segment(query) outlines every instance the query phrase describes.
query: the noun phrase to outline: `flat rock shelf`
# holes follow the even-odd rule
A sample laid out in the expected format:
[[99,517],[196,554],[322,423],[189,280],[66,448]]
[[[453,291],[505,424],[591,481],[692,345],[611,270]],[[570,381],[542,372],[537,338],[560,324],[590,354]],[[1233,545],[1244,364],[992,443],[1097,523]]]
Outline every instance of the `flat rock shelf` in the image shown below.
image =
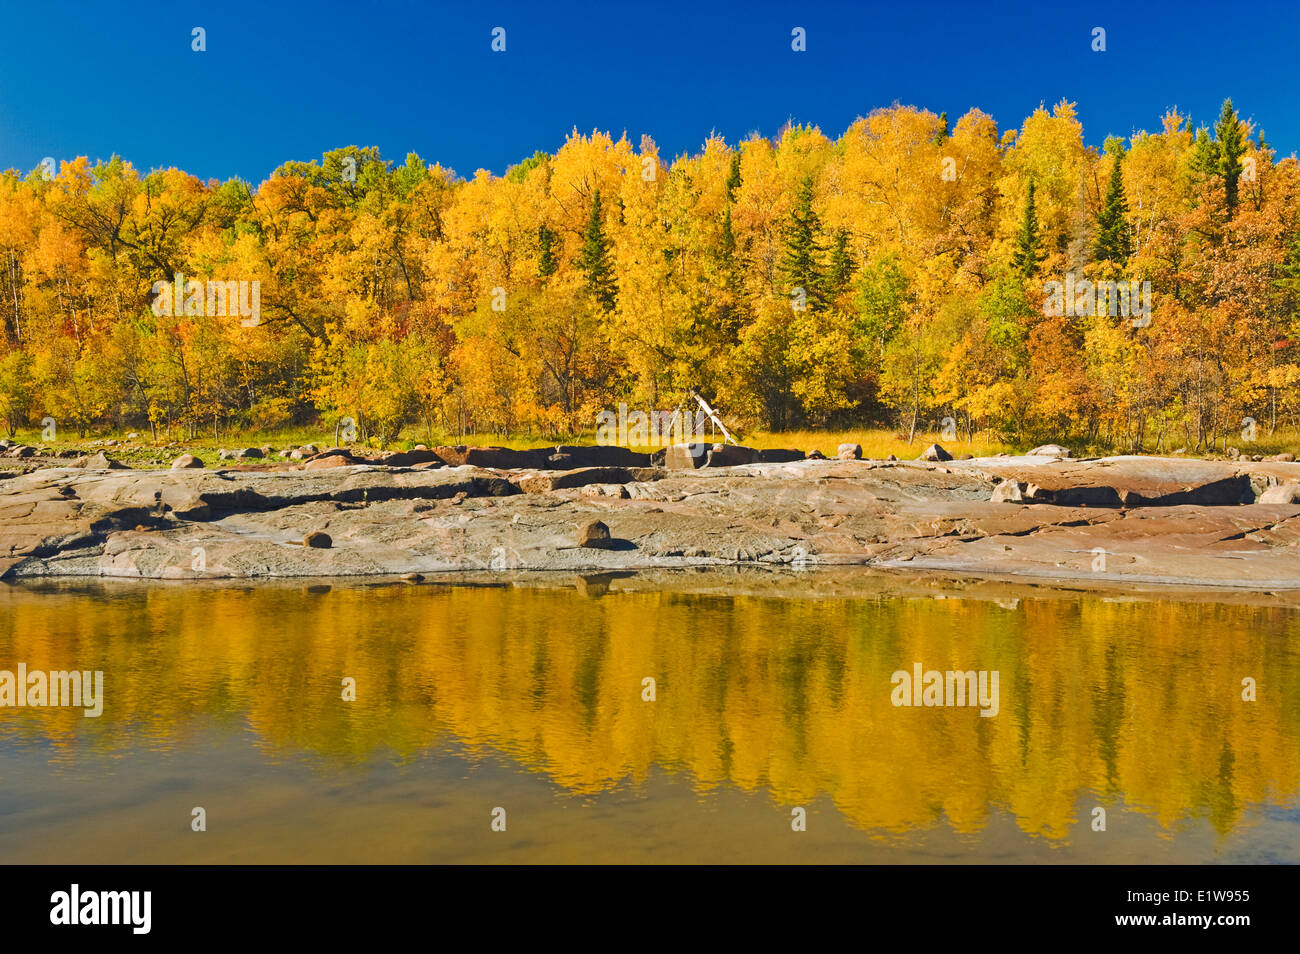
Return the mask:
[[[783,571],[854,565],[981,577],[1006,576],[1097,584],[1164,584],[1257,590],[1300,589],[1300,503],[1263,503],[1300,479],[1300,463],[1125,457],[1078,460],[1036,456],[942,461],[810,460],[677,470],[640,466],[556,469],[349,464],[320,469],[138,470],[56,466],[0,473],[0,575],[8,579],[43,577],[120,577],[175,580],[536,571],[619,571],[741,565]],[[579,530],[594,520],[610,529],[600,547],[579,544]],[[330,547],[302,545],[314,532],[328,535]]]

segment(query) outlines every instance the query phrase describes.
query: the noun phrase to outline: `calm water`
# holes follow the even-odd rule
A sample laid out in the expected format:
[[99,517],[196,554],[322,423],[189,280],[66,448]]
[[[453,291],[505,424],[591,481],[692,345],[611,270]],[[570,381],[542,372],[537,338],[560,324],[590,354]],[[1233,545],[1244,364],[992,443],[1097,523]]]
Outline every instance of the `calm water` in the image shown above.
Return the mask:
[[[1291,609],[1054,594],[998,602],[953,596],[792,599],[624,590],[615,586],[364,586],[0,585],[0,670],[103,670],[105,705],[98,720],[69,709],[0,708],[0,861],[16,862],[859,861],[1300,862],[1300,616]],[[920,661],[927,668],[998,671],[1000,712],[986,719],[975,708],[895,707],[891,675]],[[190,830],[195,805],[206,809],[207,831]],[[792,809],[806,809],[807,831],[792,831]],[[1257,701],[1241,700],[1244,677],[1256,679]],[[344,678],[356,679],[356,702],[342,700]],[[1091,829],[1096,807],[1106,811],[1106,831]],[[506,809],[506,831],[491,828],[496,808]],[[646,677],[655,679],[655,701],[644,701]]]

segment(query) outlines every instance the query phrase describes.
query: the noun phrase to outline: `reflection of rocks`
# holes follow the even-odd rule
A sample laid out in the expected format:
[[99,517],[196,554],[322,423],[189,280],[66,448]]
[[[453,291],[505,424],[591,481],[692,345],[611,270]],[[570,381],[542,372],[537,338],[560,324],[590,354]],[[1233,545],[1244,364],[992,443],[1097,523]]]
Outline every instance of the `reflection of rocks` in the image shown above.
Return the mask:
[[[378,575],[476,570],[617,570],[746,564],[771,567],[866,564],[973,574],[1010,574],[1097,582],[1179,582],[1269,588],[1300,586],[1300,494],[1300,464],[1127,457],[1087,460],[1024,456],[930,463],[919,461],[808,460],[680,470],[604,465],[559,471],[540,468],[497,470],[465,465],[441,466],[416,450],[393,466],[355,463],[349,452],[336,449],[302,465],[261,464],[226,470],[118,471],[50,467],[0,480],[0,571],[11,575],[134,576],[161,578]],[[608,528],[607,544],[574,546],[574,528],[598,521]],[[329,549],[301,545],[313,531],[329,535]],[[1104,572],[1092,569],[1097,548],[1108,553]],[[196,546],[206,553],[202,572],[192,568]]]

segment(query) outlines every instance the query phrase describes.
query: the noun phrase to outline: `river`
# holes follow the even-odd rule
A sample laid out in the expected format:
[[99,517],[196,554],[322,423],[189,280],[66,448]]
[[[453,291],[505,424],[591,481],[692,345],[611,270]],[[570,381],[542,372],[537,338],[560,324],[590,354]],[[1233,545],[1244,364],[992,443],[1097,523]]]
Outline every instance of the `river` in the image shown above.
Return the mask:
[[[388,581],[207,584],[121,582],[0,584],[0,669],[103,671],[103,712],[96,718],[70,707],[0,707],[0,857],[10,862],[158,863],[295,862],[1300,862],[1300,611],[1277,603],[1007,586],[988,593],[938,583],[892,591],[818,586],[812,573],[806,586],[772,595],[743,578],[642,585],[635,576],[413,584]],[[921,671],[997,673],[997,705],[899,705],[898,677]]]

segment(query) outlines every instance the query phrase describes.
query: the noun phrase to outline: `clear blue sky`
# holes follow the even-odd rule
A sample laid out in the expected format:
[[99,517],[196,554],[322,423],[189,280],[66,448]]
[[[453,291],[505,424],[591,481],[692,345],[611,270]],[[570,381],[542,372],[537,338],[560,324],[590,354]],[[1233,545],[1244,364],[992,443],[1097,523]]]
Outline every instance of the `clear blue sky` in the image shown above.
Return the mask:
[[[32,169],[43,157],[121,155],[143,169],[174,165],[205,178],[242,177],[257,183],[284,160],[317,158],[328,148],[372,144],[398,162],[411,150],[469,177],[480,166],[498,173],[539,148],[553,152],[572,128],[652,136],[666,156],[695,151],[713,129],[733,143],[753,131],[772,136],[787,119],[817,124],[832,138],[872,108],[898,102],[948,113],[953,121],[973,105],[991,113],[1003,129],[1016,125],[1041,102],[1076,101],[1089,143],[1158,126],[1165,107],[1176,105],[1199,122],[1212,122],[1227,95],[1284,156],[1300,147],[1296,68],[1300,52],[1300,4],[1258,0],[1237,4],[1166,0],[1128,3],[895,0],[888,2],[673,2],[534,0],[524,3],[437,3],[426,0],[256,0],[133,2],[129,0],[8,0],[0,24],[0,168]],[[191,52],[191,27],[207,30],[207,53]],[[1107,30],[1107,53],[1090,50],[1094,26]],[[491,52],[491,30],[506,28],[506,53]],[[789,48],[795,25],[807,30],[807,52]]]

